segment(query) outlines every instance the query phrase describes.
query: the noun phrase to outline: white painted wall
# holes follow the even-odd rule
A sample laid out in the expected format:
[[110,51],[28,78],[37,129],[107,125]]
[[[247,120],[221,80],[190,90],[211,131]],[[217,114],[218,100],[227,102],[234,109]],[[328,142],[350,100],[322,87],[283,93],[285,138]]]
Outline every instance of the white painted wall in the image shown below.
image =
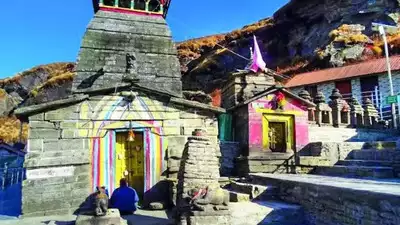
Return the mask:
[[[389,79],[387,75],[387,73],[386,73],[384,74],[383,74],[378,77],[379,87],[380,93],[382,94],[383,98],[384,107],[388,107],[391,105],[386,104],[386,97],[390,95],[390,90]],[[400,73],[399,71],[395,71],[397,72],[392,73],[392,80],[393,84],[394,94],[400,94]]]

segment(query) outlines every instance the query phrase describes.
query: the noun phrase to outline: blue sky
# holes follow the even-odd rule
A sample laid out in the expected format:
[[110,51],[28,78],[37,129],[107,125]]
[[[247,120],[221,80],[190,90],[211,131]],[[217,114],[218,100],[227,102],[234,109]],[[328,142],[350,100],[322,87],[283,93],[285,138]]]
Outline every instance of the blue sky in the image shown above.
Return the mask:
[[[38,65],[56,62],[76,61],[81,41],[85,31],[86,27],[93,15],[92,2],[91,0],[15,0],[1,2],[0,25],[2,31],[0,35],[0,78],[12,76],[16,73]],[[178,41],[213,34],[227,32],[272,15],[275,11],[288,2],[288,0],[249,0],[243,1],[235,0],[231,1],[225,0],[205,0],[201,1],[187,0],[173,0],[167,19],[172,31],[174,40]]]

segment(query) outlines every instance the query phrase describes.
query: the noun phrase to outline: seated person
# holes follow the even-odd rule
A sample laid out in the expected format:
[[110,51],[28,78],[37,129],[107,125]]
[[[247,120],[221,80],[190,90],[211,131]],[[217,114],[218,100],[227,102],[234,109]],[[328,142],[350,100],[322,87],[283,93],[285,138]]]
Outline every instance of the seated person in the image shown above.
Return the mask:
[[122,178],[120,181],[120,187],[115,190],[112,195],[111,198],[110,202],[111,208],[116,208],[119,210],[121,215],[127,215],[132,214],[137,210],[137,206],[136,205],[139,200],[137,193],[134,189],[128,186],[126,179]]

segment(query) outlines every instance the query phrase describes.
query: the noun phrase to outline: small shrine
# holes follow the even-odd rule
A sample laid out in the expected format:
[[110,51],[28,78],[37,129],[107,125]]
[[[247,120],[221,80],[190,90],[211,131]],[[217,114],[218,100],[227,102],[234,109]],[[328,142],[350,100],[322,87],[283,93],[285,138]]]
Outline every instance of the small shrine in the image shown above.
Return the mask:
[[294,159],[293,155],[309,142],[308,131],[308,125],[309,109],[316,108],[316,105],[309,100],[299,96],[287,90],[276,81],[279,75],[273,71],[266,68],[264,63],[259,61],[261,57],[259,49],[255,39],[253,60],[250,64],[249,69],[239,71],[230,75],[228,80],[222,90],[222,104],[232,118],[232,134],[226,136],[232,136],[234,141],[240,142],[241,156],[237,159],[238,175],[245,175],[250,172],[277,172],[278,168],[282,170],[281,172],[287,172],[288,166],[282,166],[279,160],[283,160]]

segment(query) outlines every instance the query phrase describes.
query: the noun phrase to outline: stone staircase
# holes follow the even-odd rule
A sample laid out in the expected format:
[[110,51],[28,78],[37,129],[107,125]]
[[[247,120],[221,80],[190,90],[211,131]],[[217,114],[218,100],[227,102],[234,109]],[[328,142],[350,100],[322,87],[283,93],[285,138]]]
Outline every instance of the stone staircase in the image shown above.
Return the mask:
[[304,213],[302,207],[298,205],[285,203],[279,200],[278,189],[273,186],[267,186],[254,184],[248,181],[240,181],[233,181],[225,189],[230,193],[232,213],[232,225],[302,225],[306,224],[304,221]]
[[314,169],[313,174],[321,175],[345,177],[358,178],[388,179],[397,177],[397,169],[395,163],[396,158],[400,151],[396,149],[396,142],[375,142],[373,143],[368,143],[361,148],[363,149],[351,151],[345,160],[340,160],[334,165],[319,165]]

